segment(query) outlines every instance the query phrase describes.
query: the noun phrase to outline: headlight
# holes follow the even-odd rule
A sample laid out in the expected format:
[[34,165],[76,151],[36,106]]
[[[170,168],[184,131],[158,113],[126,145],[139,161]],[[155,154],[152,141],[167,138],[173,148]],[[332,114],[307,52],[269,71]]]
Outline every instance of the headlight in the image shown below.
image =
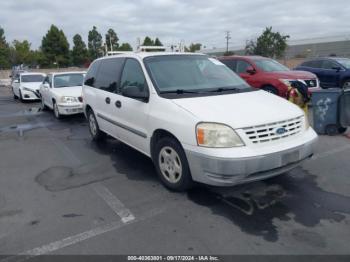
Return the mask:
[[288,79],[279,79],[282,83],[288,86],[291,86],[291,82],[295,81],[296,80]]
[[240,147],[245,145],[241,139],[235,131],[231,128],[223,124],[213,123],[199,123],[196,128],[196,132],[197,140],[198,145],[204,147],[221,148]]
[[61,102],[66,103],[71,103],[78,102],[78,98],[74,97],[64,96],[61,98]]

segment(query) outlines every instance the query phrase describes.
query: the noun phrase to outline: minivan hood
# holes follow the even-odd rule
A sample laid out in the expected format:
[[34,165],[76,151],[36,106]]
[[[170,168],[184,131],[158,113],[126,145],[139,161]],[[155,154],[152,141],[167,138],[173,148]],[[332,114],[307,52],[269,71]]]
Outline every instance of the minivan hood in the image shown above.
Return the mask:
[[264,72],[264,74],[269,75],[272,77],[276,77],[280,79],[300,79],[304,80],[311,79],[316,79],[316,75],[312,73],[304,71],[278,71],[274,72]]
[[276,121],[281,121],[301,116],[303,113],[300,108],[284,99],[264,91],[255,91],[249,92],[223,95],[177,99],[172,100],[175,104],[194,115],[198,120],[200,122],[213,122],[225,124],[237,129],[247,127],[272,123]]
[[80,97],[82,94],[82,86],[74,86],[72,87],[67,87],[57,88],[53,88],[53,91],[56,95],[61,96],[65,96]]

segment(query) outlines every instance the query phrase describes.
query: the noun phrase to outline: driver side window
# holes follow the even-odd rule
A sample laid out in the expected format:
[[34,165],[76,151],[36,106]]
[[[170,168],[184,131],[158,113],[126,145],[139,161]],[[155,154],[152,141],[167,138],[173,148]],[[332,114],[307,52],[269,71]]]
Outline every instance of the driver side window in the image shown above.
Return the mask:
[[122,73],[121,79],[121,83],[119,92],[122,92],[126,87],[133,86],[137,87],[139,89],[140,93],[146,92],[147,88],[145,77],[139,62],[134,59],[127,59]]
[[237,64],[236,73],[240,74],[243,73],[248,73],[246,72],[247,70],[247,69],[251,67],[251,65],[245,61],[239,60],[238,59]]

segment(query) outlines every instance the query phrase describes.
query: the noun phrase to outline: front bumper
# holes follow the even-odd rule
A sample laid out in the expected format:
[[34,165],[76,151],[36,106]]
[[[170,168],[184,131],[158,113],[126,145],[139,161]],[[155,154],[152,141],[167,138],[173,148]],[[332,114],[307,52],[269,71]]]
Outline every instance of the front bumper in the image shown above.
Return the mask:
[[79,114],[83,113],[83,104],[81,103],[63,104],[62,102],[62,104],[58,104],[58,109],[60,114],[63,115],[68,115]]
[[216,186],[230,186],[264,179],[284,173],[298,166],[304,160],[312,156],[317,138],[315,138],[305,144],[269,154],[259,155],[248,157],[225,158],[206,155],[193,151],[185,150],[188,160],[193,180],[199,182]]
[[22,95],[22,99],[25,100],[40,100],[41,98],[38,90],[26,90],[22,89],[21,91]]

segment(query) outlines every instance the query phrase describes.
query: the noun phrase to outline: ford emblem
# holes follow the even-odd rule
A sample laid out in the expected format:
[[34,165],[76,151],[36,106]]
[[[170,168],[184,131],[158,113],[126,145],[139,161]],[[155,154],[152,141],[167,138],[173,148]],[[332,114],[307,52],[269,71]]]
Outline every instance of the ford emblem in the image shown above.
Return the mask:
[[287,129],[283,127],[279,127],[281,128],[277,128],[275,132],[276,134],[281,135],[287,132]]

